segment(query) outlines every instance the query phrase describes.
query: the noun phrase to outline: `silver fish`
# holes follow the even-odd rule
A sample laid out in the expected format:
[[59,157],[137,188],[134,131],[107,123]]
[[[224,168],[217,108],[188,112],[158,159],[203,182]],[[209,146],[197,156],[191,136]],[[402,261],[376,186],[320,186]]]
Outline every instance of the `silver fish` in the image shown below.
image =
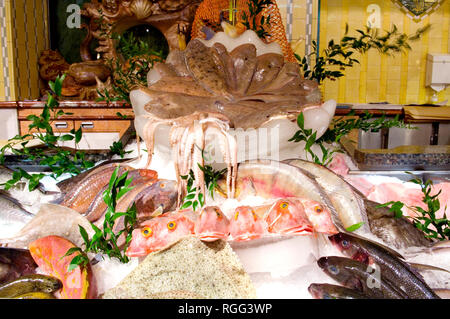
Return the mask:
[[[29,184],[27,180],[22,179],[13,186],[8,190],[6,191],[3,186],[0,187],[6,194],[12,198],[16,199],[18,201],[32,213],[36,213],[37,211],[34,206],[41,203],[54,202],[58,201],[62,195],[62,194],[54,192],[47,192],[41,183],[34,191],[29,191]],[[4,166],[0,166],[0,185],[2,185],[12,179],[14,171]]]
[[4,238],[0,233],[0,246],[12,248],[27,249],[29,244],[36,239],[51,235],[60,236],[69,240],[79,247],[84,243],[79,231],[79,225],[85,228],[89,236],[92,236],[94,232],[88,220],[77,212],[73,210],[63,206],[52,204],[42,204],[38,213],[16,234],[12,237]]
[[6,193],[4,191],[0,191],[0,236],[5,235],[10,236],[17,232],[35,216],[26,210],[16,199],[12,198]]
[[350,185],[337,175],[326,167],[307,161],[294,159],[296,160],[287,160],[283,162],[297,167],[303,171],[303,172],[311,174],[319,185],[324,189],[336,210],[343,225],[346,229],[351,226],[363,222],[362,226],[353,233],[362,234],[370,232],[369,224],[366,210],[362,199],[354,191]]

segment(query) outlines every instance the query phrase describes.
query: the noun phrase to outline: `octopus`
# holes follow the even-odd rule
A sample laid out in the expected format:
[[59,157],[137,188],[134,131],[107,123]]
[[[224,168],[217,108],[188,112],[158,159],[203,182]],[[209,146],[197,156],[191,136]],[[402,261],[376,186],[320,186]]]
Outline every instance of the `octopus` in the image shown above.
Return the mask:
[[202,153],[205,148],[206,135],[211,134],[217,136],[227,168],[227,193],[230,198],[234,197],[237,166],[237,146],[235,138],[229,134],[230,128],[257,128],[275,118],[284,118],[295,120],[300,113],[310,108],[317,108],[320,103],[320,94],[316,83],[303,79],[298,64],[285,61],[282,54],[270,52],[261,54],[253,43],[244,43],[229,51],[222,43],[217,42],[209,46],[200,39],[192,39],[184,50],[175,50],[170,53],[165,63],[157,63],[148,75],[148,87],[141,87],[131,92],[130,96],[135,112],[145,123],[140,133],[146,144],[148,155],[147,169],[150,165],[154,151],[156,129],[162,124],[171,127],[169,140],[174,153],[175,170],[179,185],[178,189],[179,203],[183,197],[186,181],[180,177],[193,171],[198,192],[204,193],[204,175],[200,167],[204,165]]

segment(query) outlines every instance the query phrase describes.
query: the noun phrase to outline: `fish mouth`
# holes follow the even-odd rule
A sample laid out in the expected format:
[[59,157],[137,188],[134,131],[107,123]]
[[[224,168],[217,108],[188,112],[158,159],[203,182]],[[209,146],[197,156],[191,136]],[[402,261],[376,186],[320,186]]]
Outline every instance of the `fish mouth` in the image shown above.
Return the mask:
[[313,233],[314,232],[314,228],[310,226],[298,226],[286,229],[285,229],[279,232],[279,233],[289,235],[308,235]]
[[237,241],[249,241],[255,239],[261,238],[263,236],[260,234],[242,234],[244,235],[239,235],[235,237],[232,237],[232,240]]
[[137,250],[131,251],[127,250],[126,255],[127,256],[132,258],[133,257],[141,257],[146,256],[152,251],[142,250]]
[[326,257],[321,257],[317,262],[318,266],[323,269],[325,269],[327,265],[328,261],[328,258]]
[[315,284],[311,284],[308,288],[308,291],[314,299],[320,299],[321,295],[319,287]]
[[210,242],[222,239],[226,239],[228,238],[228,234],[220,233],[206,233],[204,234],[197,234],[197,238],[201,239],[199,240]]

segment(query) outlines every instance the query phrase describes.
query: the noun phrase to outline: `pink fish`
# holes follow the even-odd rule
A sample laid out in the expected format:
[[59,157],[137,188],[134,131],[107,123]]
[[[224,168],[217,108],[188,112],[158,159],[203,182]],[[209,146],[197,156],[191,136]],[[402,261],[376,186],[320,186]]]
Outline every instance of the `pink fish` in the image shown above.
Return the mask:
[[265,218],[265,220],[268,226],[268,232],[286,235],[290,234],[301,235],[307,235],[313,233],[314,229],[305,212],[304,207],[301,202],[287,199],[281,199],[273,204]]
[[230,231],[230,235],[229,239],[236,241],[246,241],[259,238],[264,235],[266,226],[264,220],[260,219],[252,208],[248,206],[241,206],[236,209],[234,216],[230,221],[229,229]]
[[126,252],[127,257],[138,257],[145,256],[152,252],[158,251],[174,243],[183,237],[191,235],[194,231],[194,222],[185,213],[168,213],[148,220],[142,223],[140,228],[133,230],[132,235],[132,240]]
[[220,208],[215,206],[213,207],[204,207],[201,211],[195,224],[194,232],[197,237],[203,241],[214,241],[220,239],[226,240],[229,235],[229,226],[230,222],[220,209]]
[[328,234],[330,235],[338,233],[338,231],[332,221],[331,214],[330,210],[324,206],[317,202],[312,200],[300,198],[297,198],[292,201],[301,203],[304,207],[304,211],[308,219],[313,226],[315,232]]

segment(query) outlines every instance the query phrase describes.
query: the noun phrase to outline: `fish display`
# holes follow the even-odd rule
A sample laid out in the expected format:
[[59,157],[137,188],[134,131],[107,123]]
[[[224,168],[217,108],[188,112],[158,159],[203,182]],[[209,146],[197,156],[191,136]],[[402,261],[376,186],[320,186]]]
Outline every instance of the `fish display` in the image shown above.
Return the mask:
[[[159,251],[183,237],[192,235],[206,241],[212,241],[220,239],[234,241],[248,241],[267,236],[280,236],[311,235],[317,232],[329,234],[334,234],[338,232],[331,221],[331,213],[317,202],[295,198],[286,198],[274,202],[273,204],[254,208],[249,206],[240,206],[235,209],[233,215],[229,218],[217,207],[204,207],[199,214],[189,210],[185,210],[163,214],[142,223],[139,228],[133,230],[131,243],[126,254],[130,257],[136,257],[145,256],[152,252]],[[309,209],[314,216],[312,223],[306,213]],[[316,215],[324,215],[319,217]]]
[[374,264],[379,267],[381,272],[386,280],[392,284],[395,282],[400,282],[402,291],[410,298],[429,299],[438,299],[437,294],[431,289],[420,275],[415,271],[393,251],[373,242],[349,234],[339,233],[329,237],[330,241],[345,255],[353,259],[364,263],[368,265]]
[[[377,269],[373,268],[361,262],[344,257],[331,256],[320,258],[317,263],[322,270],[345,287],[352,289],[357,290],[361,293],[366,295],[371,298],[400,299],[406,299],[409,297],[401,289],[391,285],[388,281],[385,280],[382,272],[377,273]],[[401,285],[402,283],[398,281],[396,285]]]

